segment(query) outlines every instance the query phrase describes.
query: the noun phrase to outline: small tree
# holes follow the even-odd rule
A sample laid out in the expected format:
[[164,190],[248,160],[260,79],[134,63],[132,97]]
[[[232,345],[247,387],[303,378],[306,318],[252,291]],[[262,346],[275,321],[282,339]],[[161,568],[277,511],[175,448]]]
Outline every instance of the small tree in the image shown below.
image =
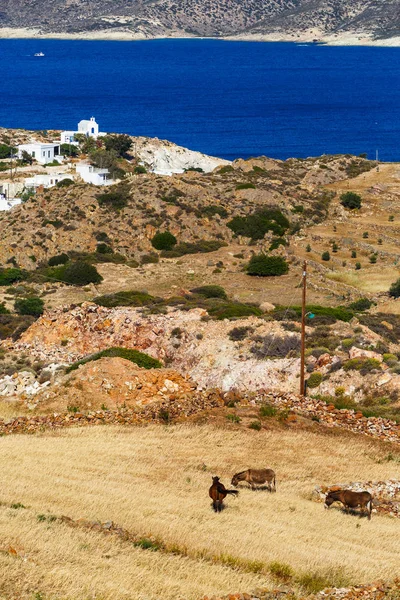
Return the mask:
[[395,298],[396,298],[400,297],[400,279],[399,277],[391,286],[389,290],[389,295]]
[[330,255],[329,251],[326,251],[322,253],[321,257],[323,261],[329,261],[330,259]]
[[364,231],[362,235],[363,239],[368,239],[369,235],[370,234],[366,231],[365,233]]
[[287,273],[289,269],[288,264],[284,258],[280,256],[270,256],[262,254],[252,256],[246,269],[248,275],[255,276],[280,276]]
[[357,252],[354,250],[352,250],[351,254],[351,258],[356,258],[357,256]]
[[94,266],[84,261],[78,261],[67,264],[63,269],[61,279],[65,282],[74,285],[86,285],[90,283],[96,284],[101,282],[103,278]]
[[306,251],[307,252],[311,252],[311,248],[310,244],[307,244]]
[[360,270],[361,268],[361,264],[360,262],[356,262],[355,267],[356,270]]
[[371,264],[375,264],[377,261],[377,256],[376,254],[372,254],[369,258],[369,260]]
[[337,252],[339,248],[336,242],[334,242],[332,246],[332,251],[333,253],[337,253]]
[[44,303],[42,299],[38,297],[32,296],[32,297],[20,299],[16,299],[14,306],[16,312],[22,315],[29,315],[33,316],[38,317],[42,315],[44,311]]
[[109,135],[104,137],[103,140],[107,151],[114,151],[118,157],[122,157],[126,155],[130,148],[132,144],[132,140],[130,136],[126,134],[118,134],[114,135]]
[[358,209],[362,208],[361,207],[362,202],[362,198],[357,194],[353,192],[348,192],[346,193],[341,195],[340,199],[342,206],[351,210]]
[[80,152],[78,147],[74,145],[66,143],[60,145],[60,151],[61,155],[65,156],[74,157],[78,156]]
[[151,241],[154,248],[158,250],[170,250],[177,244],[177,240],[175,236],[168,231],[160,233],[160,232],[155,234]]

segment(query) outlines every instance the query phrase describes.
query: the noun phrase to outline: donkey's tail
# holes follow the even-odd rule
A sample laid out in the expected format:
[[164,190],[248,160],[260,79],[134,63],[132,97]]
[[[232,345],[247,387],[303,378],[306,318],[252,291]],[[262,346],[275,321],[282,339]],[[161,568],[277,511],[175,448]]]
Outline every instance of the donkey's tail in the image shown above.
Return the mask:
[[274,490],[276,493],[276,478],[274,475],[274,481],[273,479],[274,486]]
[[368,513],[368,517],[369,521],[371,519],[372,509],[372,498],[368,501],[367,505]]
[[239,494],[239,491],[237,490],[226,490],[228,489],[225,490],[227,494],[235,495],[235,496]]

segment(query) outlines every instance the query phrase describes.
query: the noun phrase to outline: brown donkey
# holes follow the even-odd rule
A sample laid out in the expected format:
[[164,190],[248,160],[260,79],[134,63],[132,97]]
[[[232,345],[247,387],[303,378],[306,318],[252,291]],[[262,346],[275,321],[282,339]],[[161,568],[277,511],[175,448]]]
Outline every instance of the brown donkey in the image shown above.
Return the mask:
[[329,508],[334,502],[338,501],[343,504],[346,512],[348,512],[350,508],[355,508],[359,506],[361,511],[367,511],[368,519],[369,521],[371,519],[372,505],[372,495],[368,492],[356,492],[349,490],[330,491],[326,496],[325,503],[325,508]]
[[230,490],[226,489],[224,485],[220,482],[219,477],[213,477],[213,483],[209,490],[209,495],[213,502],[213,508],[215,512],[221,512],[223,505],[223,501],[228,494],[234,495],[238,495],[239,492],[236,490]]
[[231,481],[231,485],[237,486],[240,481],[244,481],[248,483],[254,491],[256,485],[268,484],[269,491],[276,491],[276,479],[275,472],[271,469],[248,469],[248,470],[240,472],[234,475]]

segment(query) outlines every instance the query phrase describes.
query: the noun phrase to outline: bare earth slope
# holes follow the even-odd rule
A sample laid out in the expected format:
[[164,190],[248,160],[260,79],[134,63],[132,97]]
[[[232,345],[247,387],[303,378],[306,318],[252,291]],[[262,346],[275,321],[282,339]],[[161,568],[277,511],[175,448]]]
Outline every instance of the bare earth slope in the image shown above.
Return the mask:
[[256,34],[266,35],[278,33],[283,38],[300,35],[306,32],[319,38],[344,32],[357,32],[372,38],[382,38],[396,36],[399,30],[399,0],[203,0],[151,0],[146,2],[142,0],[104,0],[71,1],[67,0],[47,0],[45,5],[37,0],[18,0],[11,2],[0,0],[0,25],[4,28],[32,28],[44,34],[58,33],[96,36],[100,33],[118,37],[197,36],[241,36]]

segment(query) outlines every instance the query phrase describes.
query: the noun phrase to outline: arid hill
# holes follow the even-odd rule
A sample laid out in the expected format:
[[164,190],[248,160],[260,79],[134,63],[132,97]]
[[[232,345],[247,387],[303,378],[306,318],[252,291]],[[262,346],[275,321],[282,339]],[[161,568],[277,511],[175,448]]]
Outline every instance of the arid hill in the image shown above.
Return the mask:
[[315,37],[344,32],[355,32],[378,38],[390,37],[399,34],[399,17],[398,0],[267,0],[213,0],[152,0],[148,1],[106,0],[69,1],[65,0],[47,0],[45,5],[37,0],[16,0],[12,2],[0,0],[0,25],[9,28],[34,28],[43,34],[62,33],[85,35],[98,32],[119,33],[134,37],[175,36],[227,36],[261,34],[279,34],[284,37],[301,35],[308,31],[314,31]]

